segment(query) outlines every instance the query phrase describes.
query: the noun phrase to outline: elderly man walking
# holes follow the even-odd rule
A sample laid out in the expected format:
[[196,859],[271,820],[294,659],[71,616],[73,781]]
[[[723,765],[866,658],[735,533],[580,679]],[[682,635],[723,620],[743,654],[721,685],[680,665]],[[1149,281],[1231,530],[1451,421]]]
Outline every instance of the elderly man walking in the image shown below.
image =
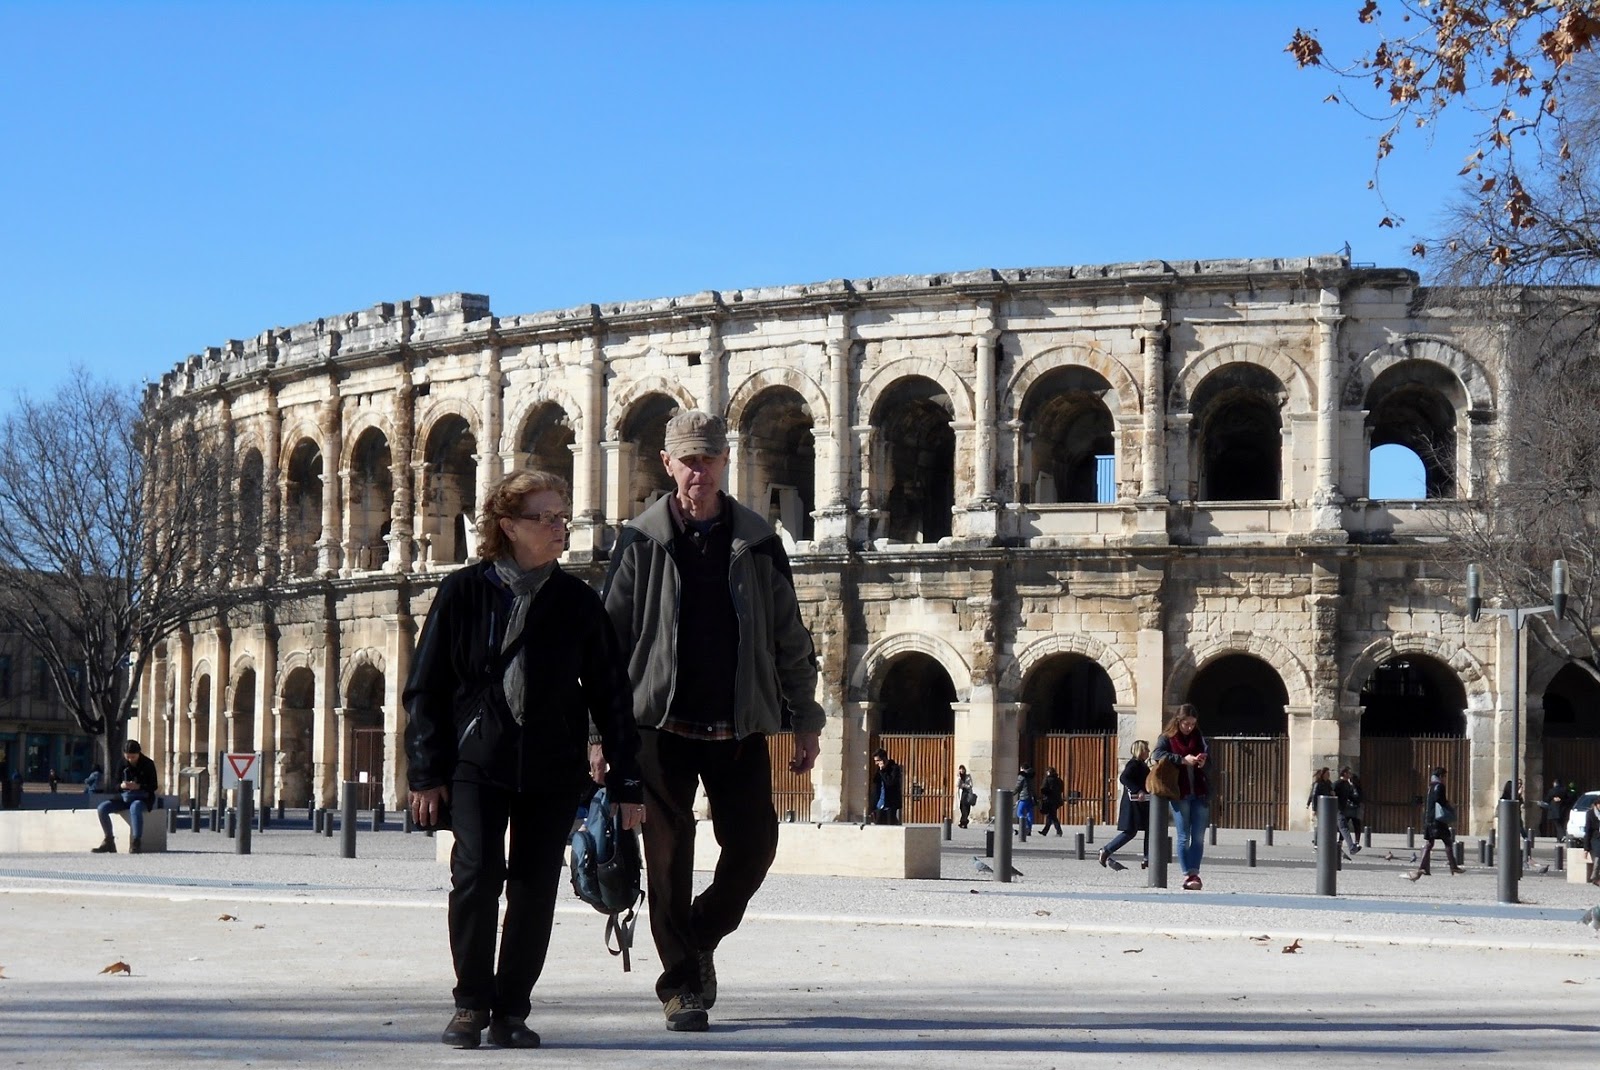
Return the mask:
[[[801,620],[790,567],[780,539],[768,522],[721,491],[728,462],[726,428],[720,416],[688,409],[669,420],[660,457],[675,489],[625,526],[613,552],[604,598],[627,660],[641,742],[639,758],[650,819],[644,831],[651,930],[663,969],[655,985],[670,1031],[704,1031],[718,994],[713,953],[737,927],[776,854],[777,831],[767,736],[780,730],[785,706],[791,713],[795,744],[790,769],[803,773],[815,763],[824,714],[816,699],[817,666],[810,635]],[[696,790],[703,784],[710,805],[713,830],[722,851],[711,882],[697,897],[693,893]]]

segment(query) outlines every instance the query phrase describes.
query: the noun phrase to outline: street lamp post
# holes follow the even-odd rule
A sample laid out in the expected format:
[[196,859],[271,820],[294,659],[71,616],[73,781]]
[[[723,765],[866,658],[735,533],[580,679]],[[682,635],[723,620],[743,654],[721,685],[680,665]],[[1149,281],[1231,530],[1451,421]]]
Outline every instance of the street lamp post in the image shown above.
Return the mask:
[[1552,566],[1552,604],[1529,607],[1483,608],[1481,593],[1481,574],[1478,564],[1469,565],[1467,575],[1469,619],[1475,622],[1483,612],[1503,618],[1510,623],[1513,635],[1512,692],[1513,702],[1510,757],[1510,797],[1500,800],[1497,812],[1497,836],[1499,847],[1497,858],[1498,900],[1503,903],[1518,903],[1518,881],[1521,863],[1521,809],[1517,799],[1520,764],[1520,733],[1522,698],[1521,648],[1523,627],[1529,617],[1551,611],[1559,624],[1564,612],[1567,595],[1565,561],[1557,559]]

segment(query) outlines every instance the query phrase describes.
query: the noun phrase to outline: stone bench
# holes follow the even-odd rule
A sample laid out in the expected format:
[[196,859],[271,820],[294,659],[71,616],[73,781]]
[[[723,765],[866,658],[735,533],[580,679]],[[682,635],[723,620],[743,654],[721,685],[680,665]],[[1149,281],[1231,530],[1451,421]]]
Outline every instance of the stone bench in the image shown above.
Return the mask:
[[[779,823],[779,841],[771,874],[812,875],[914,879],[940,879],[942,827],[935,825],[884,826],[837,823]],[[695,869],[706,871],[713,870],[720,852],[709,821],[698,822],[695,849]],[[448,831],[436,833],[435,859],[448,864],[454,839]]]
[[1587,875],[1590,863],[1590,857],[1587,851],[1580,847],[1568,847],[1565,857],[1566,877],[1567,882],[1573,884],[1580,884],[1587,883]]
[[[43,809],[0,810],[0,854],[27,853],[71,853],[88,852],[104,838],[95,808],[72,809],[51,807]],[[146,811],[141,846],[143,853],[165,852],[167,848],[166,813],[162,808]],[[119,852],[127,852],[130,838],[129,813],[113,814],[113,830]]]

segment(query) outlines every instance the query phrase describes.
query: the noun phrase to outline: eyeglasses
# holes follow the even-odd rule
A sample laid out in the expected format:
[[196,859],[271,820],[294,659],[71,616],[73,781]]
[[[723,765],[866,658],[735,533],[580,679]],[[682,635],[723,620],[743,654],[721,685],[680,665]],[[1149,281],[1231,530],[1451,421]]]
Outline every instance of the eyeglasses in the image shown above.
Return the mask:
[[538,512],[538,513],[518,515],[516,519],[526,520],[540,525],[565,527],[570,525],[571,519],[570,514],[562,512]]

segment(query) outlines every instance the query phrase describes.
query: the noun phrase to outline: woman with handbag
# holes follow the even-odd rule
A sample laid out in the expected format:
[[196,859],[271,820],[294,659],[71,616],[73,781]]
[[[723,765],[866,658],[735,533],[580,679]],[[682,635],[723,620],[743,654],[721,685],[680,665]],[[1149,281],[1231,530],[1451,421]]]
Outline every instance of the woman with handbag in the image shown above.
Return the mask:
[[970,811],[976,802],[973,779],[964,765],[959,765],[956,786],[959,801],[960,813],[959,828],[968,828]]
[[1132,840],[1136,833],[1144,832],[1144,860],[1140,868],[1147,868],[1149,844],[1146,782],[1149,772],[1149,744],[1143,740],[1137,740],[1132,745],[1130,756],[1119,777],[1122,790],[1118,816],[1118,834],[1099,851],[1099,865],[1119,871],[1126,868],[1114,858],[1115,852]]
[[1464,872],[1455,862],[1453,825],[1456,819],[1455,809],[1448,801],[1445,783],[1446,769],[1442,766],[1434,769],[1430,776],[1430,785],[1425,799],[1423,832],[1425,845],[1418,868],[1401,875],[1414,883],[1423,876],[1431,875],[1430,860],[1436,839],[1444,843],[1447,862],[1452,875]]
[[1318,798],[1336,794],[1332,781],[1330,767],[1321,767],[1315,770],[1306,806],[1310,812],[1311,840],[1313,846],[1317,845],[1318,821]]
[[[499,480],[482,504],[477,524],[481,561],[456,571],[441,584],[424,624],[404,693],[411,807],[418,826],[453,829],[448,927],[456,978],[454,1014],[440,1039],[455,1048],[476,1048],[487,1025],[491,1044],[511,1048],[538,1048],[541,1038],[525,1021],[548,948],[565,845],[589,774],[589,725],[598,731],[606,763],[608,796],[618,801],[623,827],[635,828],[645,819],[636,756],[638,740],[623,663],[609,619],[593,589],[555,563],[565,545],[571,505],[565,480],[546,472],[521,471]],[[502,887],[507,901],[496,966],[495,944]]]
[[1178,857],[1186,875],[1183,884],[1184,890],[1201,890],[1200,870],[1204,847],[1204,836],[1209,819],[1209,784],[1205,768],[1209,758],[1207,741],[1198,730],[1198,712],[1194,704],[1184,703],[1167,723],[1154,751],[1154,761],[1175,763],[1179,774],[1178,797],[1169,801],[1174,827]]

